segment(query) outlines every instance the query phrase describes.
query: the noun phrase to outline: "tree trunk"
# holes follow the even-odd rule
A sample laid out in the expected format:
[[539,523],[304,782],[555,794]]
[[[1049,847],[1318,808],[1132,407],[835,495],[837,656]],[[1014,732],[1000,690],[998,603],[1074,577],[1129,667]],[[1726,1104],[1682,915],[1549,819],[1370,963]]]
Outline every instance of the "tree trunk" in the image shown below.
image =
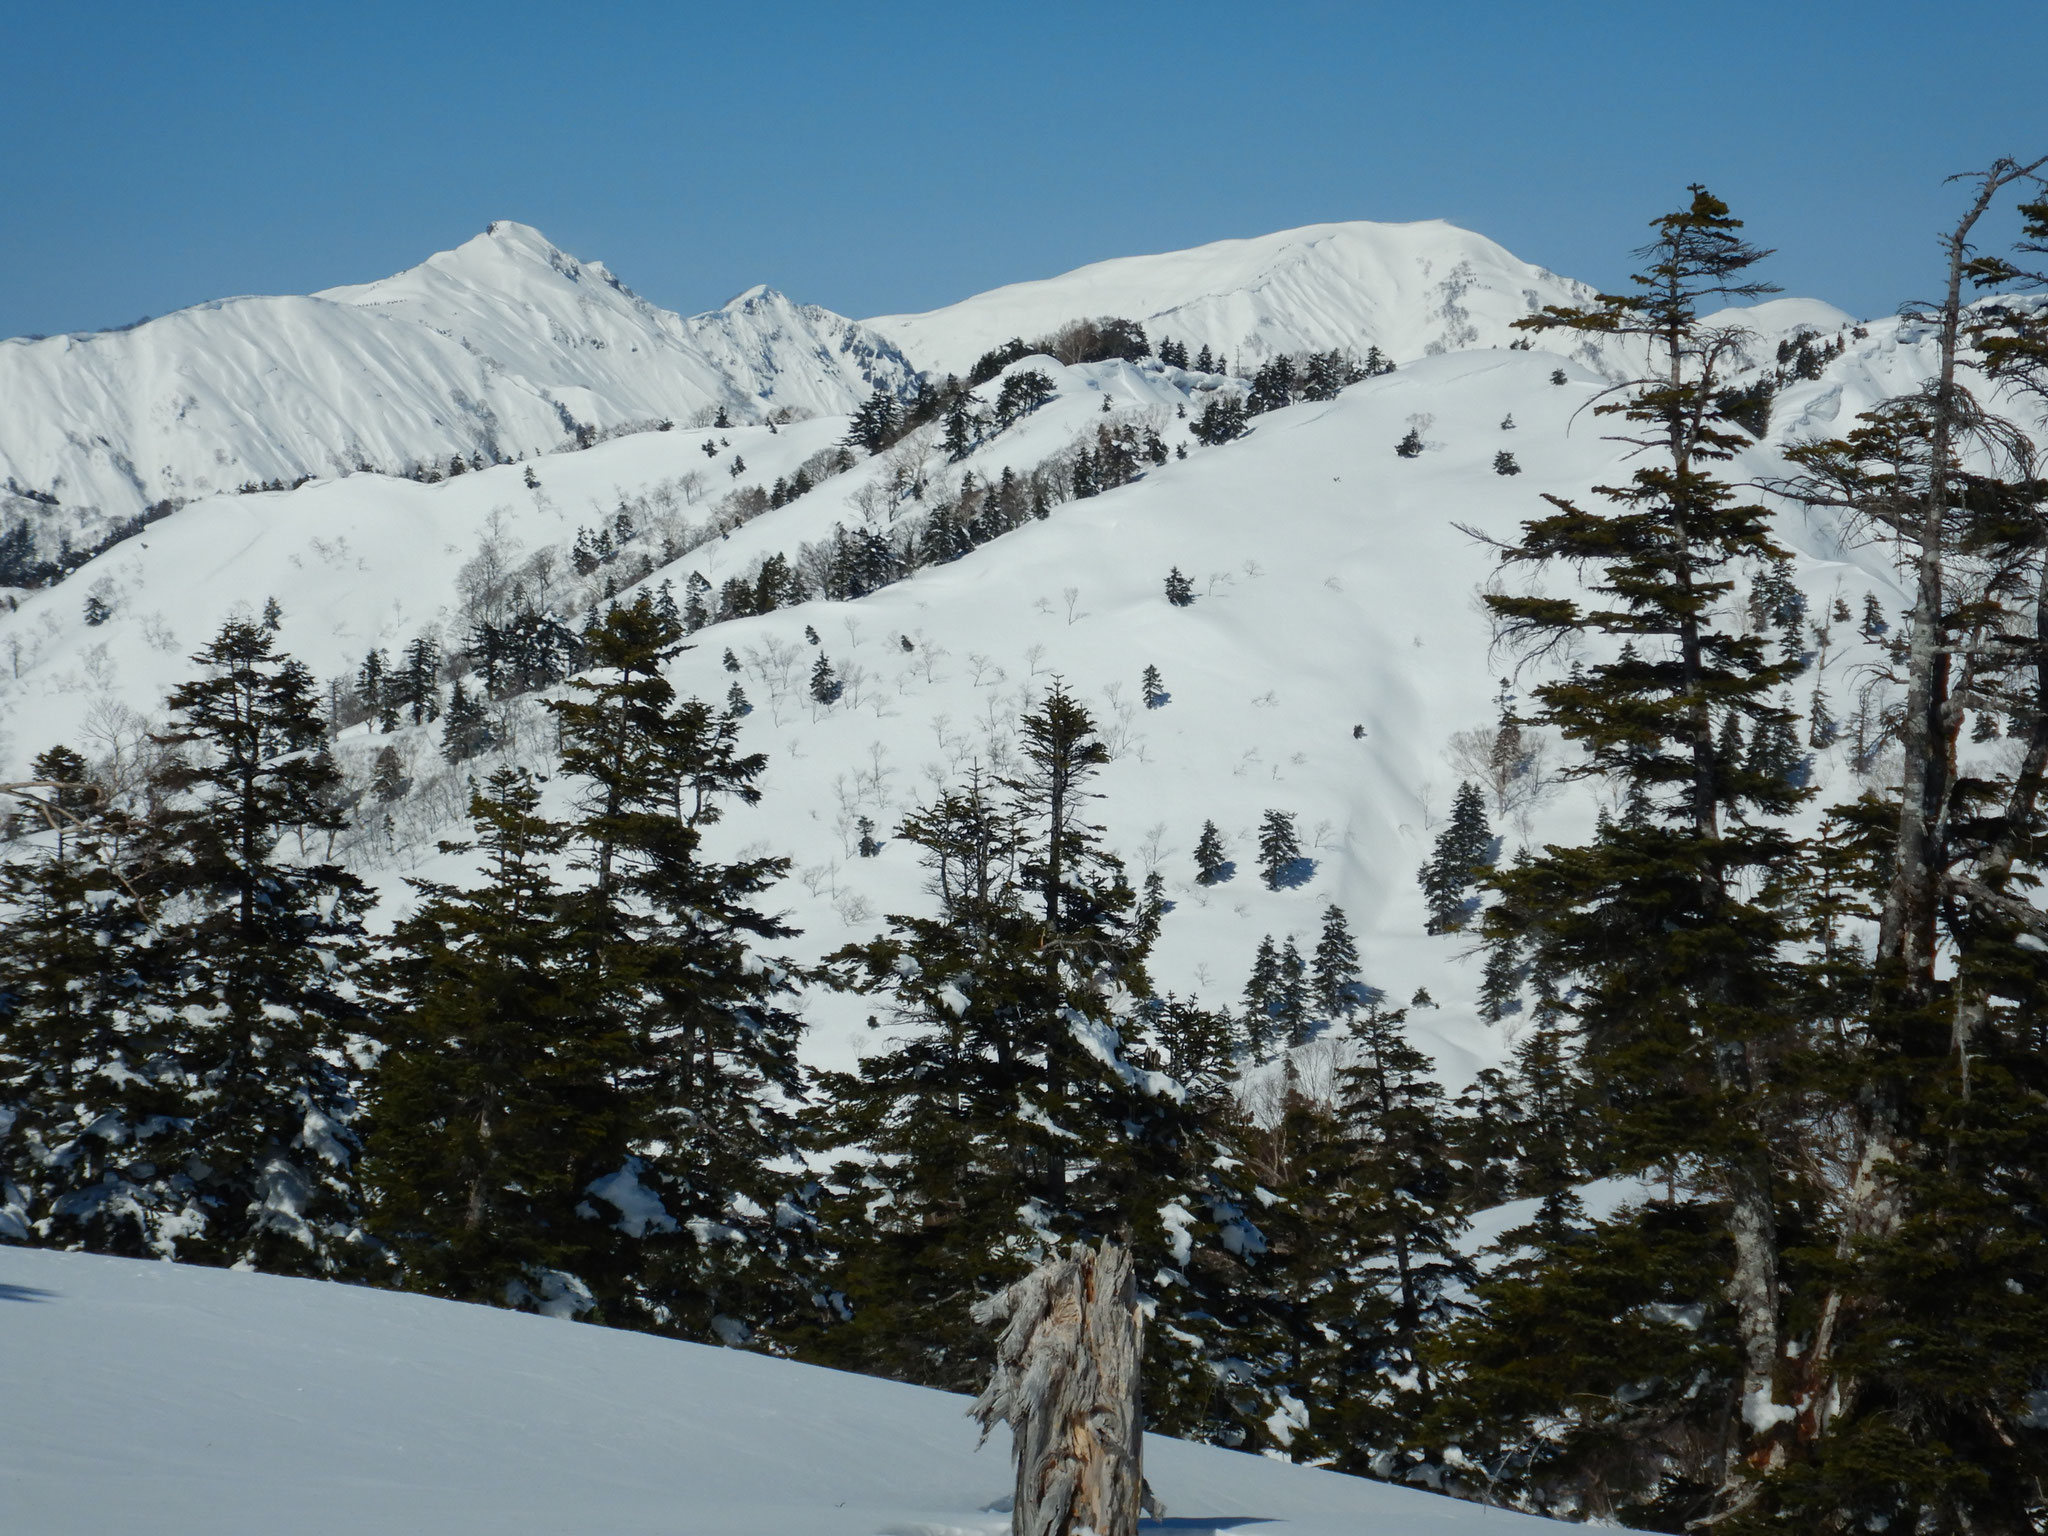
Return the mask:
[[1144,1494],[1140,1386],[1142,1327],[1129,1251],[1106,1240],[1097,1252],[1077,1243],[1066,1257],[1051,1259],[1012,1286],[975,1306],[974,1317],[982,1323],[1003,1323],[992,1380],[969,1411],[986,1433],[1000,1420],[1011,1428],[1017,1477],[1011,1524],[1014,1536],[1136,1536]]

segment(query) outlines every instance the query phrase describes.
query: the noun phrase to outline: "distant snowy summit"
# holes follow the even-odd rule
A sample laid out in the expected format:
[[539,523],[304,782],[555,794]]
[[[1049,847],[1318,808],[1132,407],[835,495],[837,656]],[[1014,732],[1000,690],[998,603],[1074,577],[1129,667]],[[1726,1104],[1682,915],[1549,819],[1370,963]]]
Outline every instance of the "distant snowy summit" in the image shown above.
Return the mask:
[[[1015,337],[1032,342],[1075,320],[1114,315],[1143,324],[1151,339],[1210,349],[1222,368],[1247,371],[1276,354],[1378,348],[1395,360],[1512,343],[1514,322],[1544,305],[1585,302],[1591,288],[1520,260],[1485,237],[1438,221],[1333,223],[1086,266],[1055,278],[1003,287],[932,312],[855,321],[757,286],[710,313],[684,318],[643,299],[600,263],[570,256],[529,226],[509,221],[395,276],[300,297],[234,297],[119,330],[0,343],[0,536],[26,526],[42,559],[94,546],[147,508],[363,470],[427,474],[558,451],[626,431],[709,422],[724,408],[735,421],[847,413],[877,387],[906,392],[917,373],[966,373],[981,354]],[[1590,342],[1573,354],[1613,378],[1618,372]]]
[[847,412],[877,386],[906,387],[912,367],[891,344],[849,319],[757,287],[711,313],[683,318],[636,295],[601,264],[570,257],[529,226],[500,220],[478,237],[385,280],[303,296],[234,298],[201,305],[122,330],[0,343],[0,473],[14,513],[61,521],[76,543],[154,503],[367,468],[400,474],[425,464],[533,456],[624,429],[687,421],[722,407],[757,421],[784,407],[796,415]]
[[1510,324],[1546,304],[1581,304],[1594,294],[1590,287],[1520,260],[1491,240],[1438,219],[1408,223],[1348,222],[1318,224],[1252,238],[1220,241],[1182,251],[1101,261],[1049,279],[1009,285],[924,314],[874,317],[866,322],[926,370],[965,373],[981,354],[1013,337],[1031,340],[1074,318],[1113,315],[1140,322],[1150,335],[1208,347],[1230,364],[1247,369],[1273,356],[1334,349],[1362,352],[1374,345],[1398,361],[1472,347],[1504,346],[1516,336]]

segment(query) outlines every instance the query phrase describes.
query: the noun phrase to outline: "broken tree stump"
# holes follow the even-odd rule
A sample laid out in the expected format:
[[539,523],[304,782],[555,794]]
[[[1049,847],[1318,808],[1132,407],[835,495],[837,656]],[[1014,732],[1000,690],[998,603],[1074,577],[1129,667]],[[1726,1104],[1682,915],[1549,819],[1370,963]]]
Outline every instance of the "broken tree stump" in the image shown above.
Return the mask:
[[976,1321],[1002,1325],[993,1376],[969,1412],[982,1426],[983,1440],[999,1420],[1011,1429],[1016,1470],[1012,1536],[1135,1536],[1147,1496],[1143,1481],[1140,1375],[1142,1325],[1129,1251],[1105,1240],[1098,1251],[1080,1243],[974,1308]]

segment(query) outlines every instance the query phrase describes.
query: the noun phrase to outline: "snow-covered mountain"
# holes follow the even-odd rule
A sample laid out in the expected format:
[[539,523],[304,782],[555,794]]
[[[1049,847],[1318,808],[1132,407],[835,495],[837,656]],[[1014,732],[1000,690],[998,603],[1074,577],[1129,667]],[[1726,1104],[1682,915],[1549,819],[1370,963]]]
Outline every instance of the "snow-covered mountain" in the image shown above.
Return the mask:
[[[1115,750],[1098,813],[1137,876],[1157,868],[1172,902],[1152,972],[1158,987],[1233,1002],[1261,933],[1312,943],[1325,906],[1343,906],[1360,931],[1370,979],[1400,999],[1425,986],[1440,1006],[1414,1015],[1418,1039],[1454,1081],[1498,1060],[1509,1038],[1478,1020],[1475,967],[1455,963],[1459,940],[1427,937],[1415,876],[1460,779],[1478,775],[1470,742],[1494,721],[1502,670],[1475,595],[1493,564],[1467,527],[1501,538],[1541,507],[1539,491],[1576,496],[1626,475],[1625,453],[1582,414],[1606,378],[1557,353],[1470,349],[1423,358],[1339,395],[1262,415],[1244,440],[1203,448],[1186,426],[1222,381],[1157,364],[1018,362],[1053,379],[1053,400],[951,464],[929,428],[783,506],[731,524],[732,488],[769,487],[837,442],[844,419],[638,435],[429,485],[371,475],[192,505],[0,617],[0,699],[11,765],[59,740],[101,758],[133,737],[225,613],[276,596],[285,614],[279,642],[323,678],[349,679],[367,651],[426,636],[459,650],[480,556],[538,583],[544,600],[573,615],[614,587],[701,577],[714,589],[845,528],[891,529],[1001,475],[1055,463],[1108,422],[1150,428],[1187,450],[1124,487],[1072,502],[964,557],[847,604],[819,600],[710,626],[674,666],[679,688],[715,700],[738,680],[753,706],[744,737],[770,759],[761,806],[733,809],[716,836],[795,861],[774,899],[804,932],[790,952],[813,959],[926,902],[913,850],[887,836],[907,811],[974,761],[1002,764],[1026,701],[1060,676],[1100,718]],[[442,764],[431,725],[380,736],[362,724],[342,734],[336,752],[359,785],[382,747],[396,747],[416,788],[349,855],[403,909],[405,875],[462,878],[433,848],[456,829],[468,773]],[[1925,372],[1924,344],[1882,326],[1777,400],[1777,421],[1808,431],[1841,421]],[[1901,604],[1882,555],[1847,548],[1831,525],[1788,514],[1781,530],[1812,604]],[[1512,843],[1578,833],[1593,814],[1586,793],[1544,772],[1493,813]],[[1268,808],[1295,814],[1315,873],[1301,886],[1269,891],[1251,871],[1256,824]],[[806,998],[811,1060],[842,1066],[869,1045],[864,999],[819,992]],[[576,579],[565,556],[577,529],[608,524],[625,508],[638,529],[626,563]],[[1195,884],[1189,852],[1207,818],[1222,828],[1241,872],[1217,886]],[[1876,655],[1845,630],[1820,679],[1843,709],[1854,665]],[[839,703],[817,705],[805,686],[820,651],[848,685]],[[507,712],[533,762],[546,771],[549,733],[517,708]],[[1195,582],[1193,607],[1166,604],[1161,581],[1176,566]],[[1146,709],[1137,684],[1148,663],[1162,668],[1168,700]],[[1768,442],[1735,467],[1738,478],[1783,467]],[[856,856],[860,816],[883,833],[879,857]],[[1392,450],[1412,426],[1427,446],[1413,459]],[[111,615],[93,626],[81,609],[91,593]],[[1848,771],[1824,753],[1822,778]],[[1521,473],[1495,472],[1505,450]]]
[[1584,302],[1591,288],[1518,259],[1493,241],[1438,219],[1408,223],[1350,222],[1319,224],[1253,238],[1220,241],[1187,250],[1097,262],[1053,278],[1009,285],[924,314],[877,316],[865,324],[895,342],[921,369],[964,374],[981,354],[1013,337],[1033,340],[1076,318],[1111,315],[1139,321],[1152,337],[1185,341],[1192,352],[1204,345],[1245,370],[1274,355],[1334,349],[1361,352],[1374,345],[1401,362],[1445,351],[1507,345],[1510,323],[1544,305]]
[[[1011,1476],[1003,1431],[977,1452],[963,1397],[753,1355],[409,1295],[221,1270],[10,1248],[0,1250],[0,1349],[11,1387],[0,1399],[0,1525],[23,1536],[86,1536],[147,1531],[170,1536],[417,1536],[654,1536],[1004,1536]],[[1309,1468],[1148,1436],[1145,1469],[1168,1514],[1145,1530],[1199,1536],[1250,1528],[1277,1536],[1543,1536],[1555,1523]]]
[[576,260],[524,225],[502,220],[463,245],[380,281],[298,297],[245,297],[204,304],[122,330],[0,342],[0,482],[15,495],[9,517],[32,515],[83,545],[103,527],[165,499],[189,500],[238,487],[372,468],[395,473],[455,455],[508,458],[555,452],[578,434],[696,419],[722,404],[740,419],[846,412],[878,384],[900,389],[911,371],[892,345],[853,321],[757,287],[710,313],[686,319],[643,300],[599,263]]

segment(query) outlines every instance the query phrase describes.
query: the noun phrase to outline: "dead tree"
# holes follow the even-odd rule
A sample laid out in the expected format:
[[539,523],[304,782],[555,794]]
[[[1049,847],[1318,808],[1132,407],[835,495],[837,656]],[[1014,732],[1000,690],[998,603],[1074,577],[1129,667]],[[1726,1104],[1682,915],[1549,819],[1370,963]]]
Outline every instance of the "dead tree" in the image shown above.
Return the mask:
[[976,1321],[1003,1324],[992,1380],[970,1410],[986,1436],[999,1420],[1011,1427],[1016,1473],[1013,1536],[1136,1536],[1141,1507],[1153,1507],[1143,1482],[1140,1377],[1142,1330],[1130,1254],[1107,1240],[1097,1251],[1081,1243],[974,1308]]

